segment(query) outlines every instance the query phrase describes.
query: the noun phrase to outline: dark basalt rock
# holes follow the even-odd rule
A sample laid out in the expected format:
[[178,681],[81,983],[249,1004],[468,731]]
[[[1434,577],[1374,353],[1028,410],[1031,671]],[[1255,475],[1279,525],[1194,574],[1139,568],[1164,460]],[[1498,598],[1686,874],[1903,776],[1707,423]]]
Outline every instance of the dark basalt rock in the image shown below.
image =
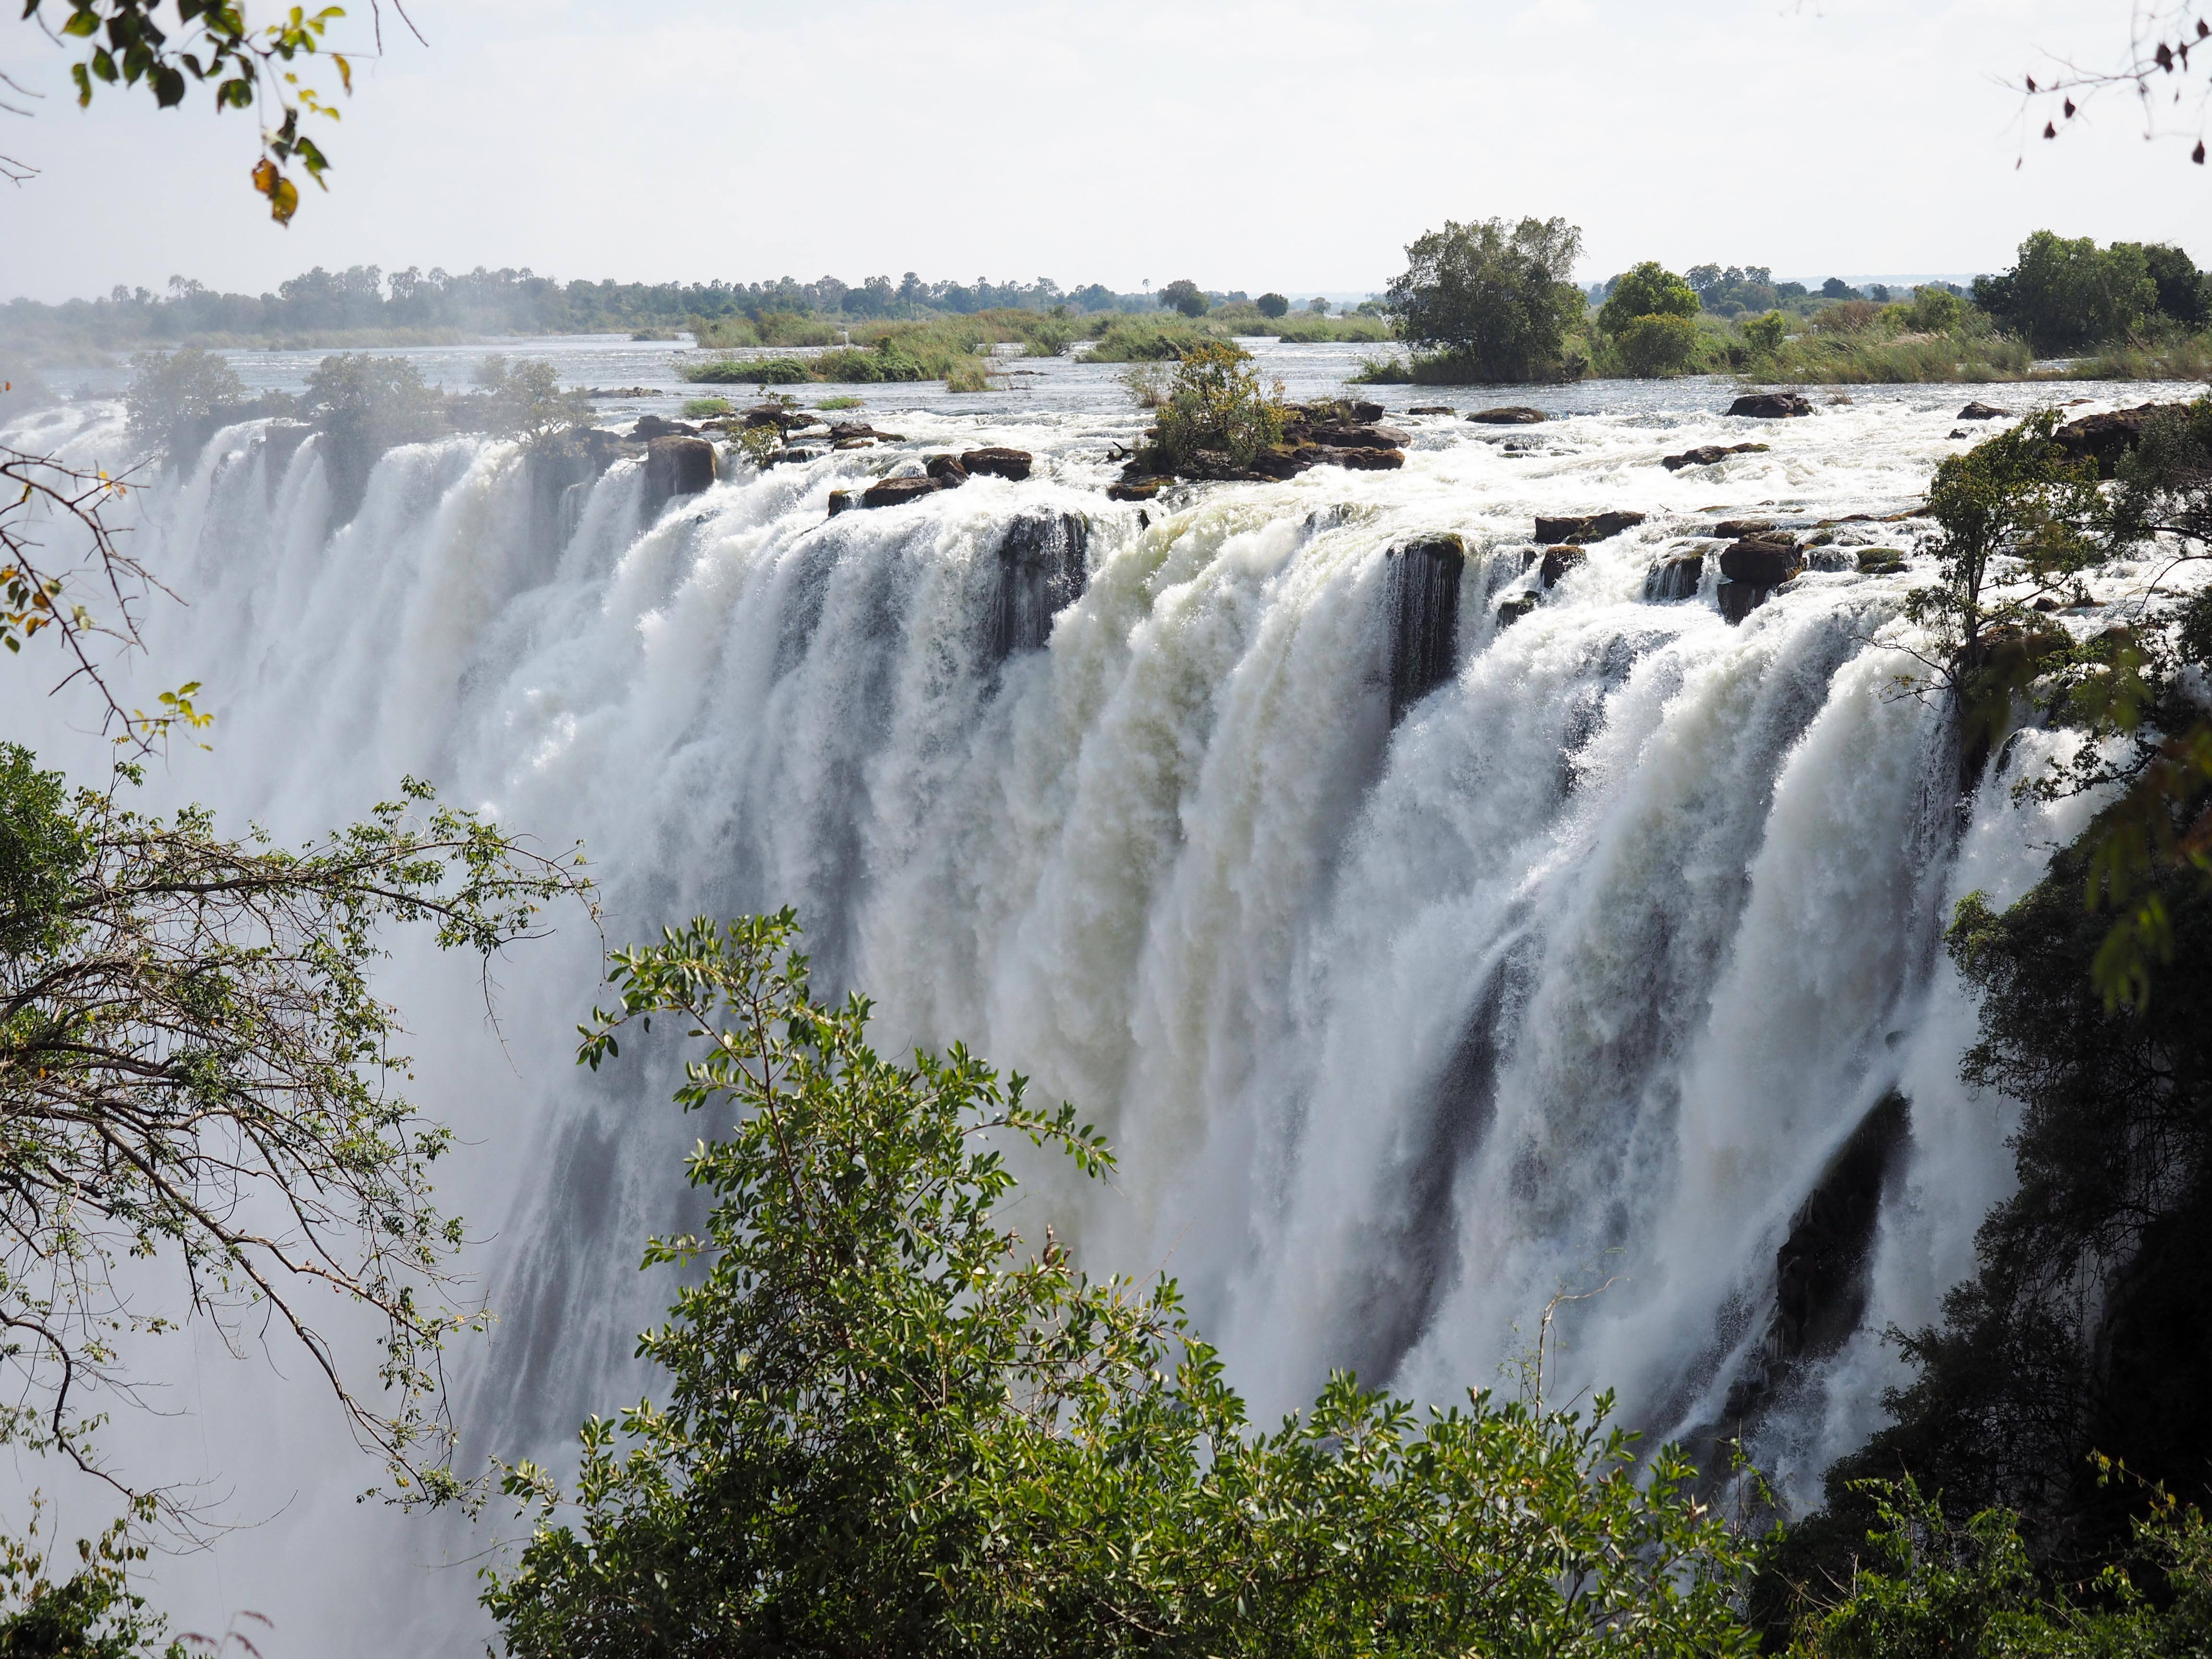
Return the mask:
[[1466,417],[1471,422],[1498,425],[1516,425],[1541,423],[1549,417],[1541,410],[1526,406],[1500,406],[1471,413]]
[[1721,520],[1712,527],[1711,532],[1716,538],[1734,538],[1754,536],[1774,531],[1776,527],[1771,520],[1760,519]]
[[2009,417],[2010,411],[1977,400],[1970,402],[1961,409],[1954,418],[1960,420],[1980,421]]
[[1723,579],[1715,589],[1717,605],[1724,619],[1732,625],[1740,624],[1770,596],[1773,589]]
[[1316,424],[1308,428],[1312,441],[1326,448],[1401,449],[1412,441],[1409,434],[1395,428],[1373,423],[1357,424],[1328,422]]
[[835,517],[856,507],[854,492],[843,490],[831,491],[827,500],[829,516]]
[[1553,587],[1570,572],[1585,563],[1588,556],[1583,549],[1571,545],[1558,545],[1543,550],[1539,576],[1540,585],[1547,591]]
[[1088,521],[1073,514],[1024,515],[1011,525],[998,552],[998,586],[993,613],[991,645],[994,660],[1002,661],[1017,652],[1041,648],[1048,642],[1054,616],[1082,596],[1087,584]]
[[1970,438],[1972,434],[1962,428],[1954,428],[1947,434],[1947,440],[1963,440]]
[[936,482],[940,489],[949,489],[957,488],[967,482],[969,475],[960,459],[948,453],[931,456],[925,462],[926,474]]
[[1795,539],[1778,532],[1740,538],[1724,550],[1721,556],[1721,572],[1729,581],[1771,589],[1796,576],[1803,569],[1803,559]]
[[1747,442],[1731,446],[1708,445],[1694,447],[1680,454],[1662,458],[1661,465],[1670,471],[1678,471],[1692,465],[1711,465],[1735,454],[1768,452],[1771,447],[1764,443]]
[[884,478],[868,487],[860,496],[860,505],[868,509],[901,505],[937,491],[940,486],[935,478],[925,476]]
[[1802,395],[1792,392],[1763,392],[1745,394],[1735,399],[1727,411],[1729,416],[1759,418],[1777,418],[1810,416],[1813,412],[1811,404]]
[[1607,539],[1645,521],[1646,514],[1636,512],[1605,512],[1589,515],[1557,517],[1538,517],[1535,521],[1535,539],[1545,544],[1581,544]]
[[1790,1233],[1778,1253],[1776,1310],[1766,1346],[1771,1358],[1782,1360],[1824,1358],[1836,1352],[1864,1316],[1868,1297],[1867,1266],[1885,1184],[1909,1130],[1909,1107],[1904,1097],[1893,1091],[1877,1104],[1837,1152],[1819,1182],[1793,1218]]
[[653,439],[647,446],[644,465],[643,512],[647,523],[658,516],[662,508],[675,496],[700,493],[710,488],[715,478],[715,452],[713,443],[704,439],[685,436],[665,436]]
[[2166,410],[2183,413],[2188,405],[2179,404],[2147,404],[2132,409],[2089,416],[2062,425],[2052,434],[2052,444],[2071,460],[2094,462],[2100,479],[2114,477],[2118,461],[2136,446],[2147,419]]
[[1170,480],[1158,477],[1145,477],[1133,479],[1125,479],[1109,485],[1106,492],[1109,499],[1127,501],[1147,501],[1152,500]]
[[1018,482],[1027,479],[1032,470],[1032,457],[1030,453],[1007,447],[990,447],[966,452],[959,457],[961,465],[969,474],[988,474]]
[[1503,599],[1495,609],[1498,623],[1502,628],[1510,625],[1533,612],[1540,604],[1538,595],[1525,592]]
[[1656,563],[1646,574],[1644,597],[1647,602],[1659,603],[1675,602],[1696,598],[1701,583],[1705,561],[1703,551],[1678,554]]
[[1425,538],[1388,551],[1386,591],[1390,618],[1390,720],[1393,726],[1423,696],[1451,677],[1455,668],[1460,588],[1465,564],[1464,544],[1457,535],[1443,534]]
[[648,413],[639,416],[630,435],[637,440],[649,442],[658,439],[673,436],[696,437],[698,429],[694,426]]
[[1451,406],[1443,405],[1412,406],[1406,411],[1408,415],[1420,416],[1442,416],[1453,415],[1456,412]]
[[1405,457],[1398,448],[1341,448],[1320,447],[1319,463],[1337,465],[1351,470],[1394,470],[1402,467]]

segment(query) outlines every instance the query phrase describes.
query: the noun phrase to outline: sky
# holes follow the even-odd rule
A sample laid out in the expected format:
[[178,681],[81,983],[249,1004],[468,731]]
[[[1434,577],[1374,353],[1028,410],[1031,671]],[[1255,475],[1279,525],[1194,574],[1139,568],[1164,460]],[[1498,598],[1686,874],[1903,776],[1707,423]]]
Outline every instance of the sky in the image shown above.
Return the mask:
[[[1563,216],[1584,229],[1586,281],[1643,260],[1764,264],[1781,276],[1960,274],[2002,268],[2030,229],[2179,243],[2212,264],[2212,168],[2191,166],[2194,105],[2166,112],[2185,136],[2145,143],[2145,113],[2130,96],[2095,101],[2056,144],[2025,130],[2020,80],[2061,55],[2105,66],[2126,54],[2131,0],[408,0],[426,45],[410,37],[385,0],[383,55],[360,66],[340,124],[319,130],[334,164],[327,196],[311,188],[291,228],[275,228],[246,181],[256,153],[250,116],[211,114],[204,93],[164,113],[140,92],[74,106],[62,50],[0,7],[0,69],[43,98],[29,118],[0,115],[0,149],[43,171],[0,196],[0,297],[61,298],[185,277],[255,293],[310,266],[526,267],[553,276],[647,280],[888,276],[1100,282],[1124,292],[1188,276],[1210,289],[1339,294],[1377,290],[1402,264],[1403,244],[1447,219]],[[368,0],[337,27],[368,46]]]

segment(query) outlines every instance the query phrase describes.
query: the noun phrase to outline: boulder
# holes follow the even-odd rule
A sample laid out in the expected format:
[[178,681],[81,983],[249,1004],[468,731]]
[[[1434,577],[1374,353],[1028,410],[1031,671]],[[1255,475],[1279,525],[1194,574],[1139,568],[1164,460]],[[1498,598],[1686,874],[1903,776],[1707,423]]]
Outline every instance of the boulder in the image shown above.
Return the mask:
[[1525,406],[1500,406],[1470,413],[1467,418],[1471,422],[1499,425],[1517,425],[1540,423],[1549,418],[1542,410]]
[[885,478],[868,487],[861,495],[860,505],[869,509],[899,505],[937,491],[940,487],[936,478],[925,475]]
[[1977,400],[1970,402],[1961,409],[1954,418],[1969,421],[1983,421],[2009,417],[2010,411]]
[[1370,422],[1356,423],[1323,422],[1310,428],[1311,441],[1325,447],[1345,448],[1402,449],[1411,441],[1410,435],[1397,428]]
[[1680,454],[1662,458],[1662,465],[1670,471],[1679,471],[1688,466],[1714,465],[1732,455],[1753,453],[1766,453],[1771,447],[1764,443],[1747,442],[1731,446],[1708,445],[1694,447]]
[[1495,609],[1499,627],[1508,626],[1531,613],[1540,604],[1538,596],[1533,592],[1524,592],[1502,600]]
[[1784,533],[1771,532],[1741,538],[1724,550],[1721,556],[1721,574],[1734,583],[1771,589],[1798,574],[1803,568],[1802,557],[1795,541]]
[[1637,512],[1605,512],[1589,515],[1536,518],[1534,537],[1540,542],[1548,544],[1581,544],[1607,539],[1645,521],[1646,514]]
[[773,425],[787,431],[794,428],[815,423],[812,418],[780,404],[770,402],[749,407],[732,417],[748,428]]
[[844,451],[868,448],[875,447],[875,439],[865,436],[851,436],[835,439],[832,447],[835,450]]
[[1778,418],[1809,416],[1813,412],[1811,404],[1802,395],[1793,392],[1772,392],[1745,394],[1735,399],[1727,411],[1728,416],[1759,418]]
[[991,447],[964,452],[958,459],[969,474],[984,473],[1018,482],[1030,477],[1032,467],[1032,457],[1030,453],[1007,447]]
[[1147,477],[1139,478],[1121,480],[1109,485],[1106,493],[1110,500],[1129,501],[1147,501],[1152,500],[1170,480],[1158,477]]
[[2147,404],[2132,409],[2089,416],[2062,425],[2052,434],[2053,444],[2070,460],[2092,460],[2101,480],[2114,477],[2118,460],[2135,447],[2147,419],[2165,410],[2185,412],[2188,406],[2181,404]]
[[958,459],[948,453],[928,457],[925,463],[927,475],[936,482],[940,489],[955,489],[967,482],[969,474]]
[[1905,555],[1899,550],[1883,547],[1860,549],[1856,556],[1856,567],[1859,573],[1871,574],[1888,574],[1900,573],[1905,567]]
[[644,466],[645,478],[644,514],[648,521],[657,516],[666,502],[676,496],[702,492],[711,487],[715,478],[715,449],[711,441],[689,436],[665,436],[651,440],[647,447]]
[[1341,448],[1322,447],[1319,458],[1322,464],[1335,465],[1351,470],[1394,470],[1403,466],[1404,461],[1403,453],[1396,448]]
[[672,436],[696,437],[698,429],[694,426],[648,413],[639,416],[630,435],[636,440],[646,441]]
[[1413,416],[1449,416],[1456,412],[1450,405],[1425,405],[1410,407],[1406,413]]
[[1583,549],[1571,545],[1556,545],[1543,550],[1539,576],[1540,585],[1546,590],[1551,589],[1570,572],[1585,562],[1588,556]]
[[1715,537],[1723,538],[1738,538],[1773,532],[1776,527],[1771,520],[1759,519],[1719,520],[1712,528],[1711,532]]
[[833,518],[855,507],[853,491],[837,490],[830,493],[828,502],[829,515]]
[[1662,604],[1694,599],[1700,586],[1705,558],[1702,550],[1673,555],[1651,567],[1646,575],[1644,595],[1645,601]]

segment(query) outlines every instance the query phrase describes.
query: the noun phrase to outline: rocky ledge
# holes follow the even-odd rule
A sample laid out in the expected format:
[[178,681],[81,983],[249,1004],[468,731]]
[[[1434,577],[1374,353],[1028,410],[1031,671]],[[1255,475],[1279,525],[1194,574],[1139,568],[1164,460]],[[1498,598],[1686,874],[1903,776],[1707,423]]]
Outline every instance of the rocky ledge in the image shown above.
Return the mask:
[[962,487],[975,475],[986,474],[1018,481],[1029,477],[1034,459],[1030,453],[1002,447],[988,447],[955,455],[947,452],[927,457],[923,473],[884,478],[861,491],[833,491],[828,500],[830,516],[857,508],[874,508],[900,505],[934,493]]
[[1158,447],[1159,428],[1147,428],[1142,446],[1124,469],[1122,479],[1108,492],[1115,500],[1146,500],[1167,483],[1177,480],[1207,482],[1270,482],[1288,479],[1318,465],[1334,465],[1352,470],[1392,470],[1402,466],[1409,434],[1381,422],[1385,410],[1377,404],[1348,400],[1325,404],[1286,405],[1282,442],[1243,464],[1221,451],[1201,448],[1182,459],[1167,457]]
[[1808,416],[1814,412],[1810,404],[1802,395],[1793,392],[1764,392],[1745,394],[1735,398],[1727,411],[1728,416],[1761,418]]
[[1663,457],[1660,464],[1671,472],[1688,467],[1715,465],[1733,455],[1769,452],[1770,445],[1756,442],[1747,442],[1731,446],[1710,445],[1696,447],[1680,454]]

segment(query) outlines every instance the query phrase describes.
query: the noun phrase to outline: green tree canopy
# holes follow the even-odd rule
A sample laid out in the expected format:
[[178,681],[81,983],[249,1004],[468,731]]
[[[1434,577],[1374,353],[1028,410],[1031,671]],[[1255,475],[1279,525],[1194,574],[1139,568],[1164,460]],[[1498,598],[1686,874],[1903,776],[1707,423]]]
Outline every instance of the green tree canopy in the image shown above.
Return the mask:
[[1977,279],[1972,297],[2001,326],[2021,336],[2039,353],[2069,350],[2124,339],[2159,311],[2159,289],[2141,245],[2119,243],[2100,251],[2092,238],[2064,239],[2045,229],[2032,233],[2020,246],[2015,265],[2008,272]]
[[684,1269],[671,1321],[640,1339],[668,1394],[586,1426],[573,1509],[544,1469],[518,1465],[507,1486],[541,1518],[514,1566],[488,1572],[485,1598],[515,1659],[896,1654],[1284,1659],[1477,1653],[1510,1659],[1747,1655],[1734,1607],[1747,1561],[1743,1543],[1692,1492],[1695,1472],[1670,1449],[1643,1466],[1601,1397],[1589,1417],[1471,1394],[1466,1407],[1421,1416],[1342,1376],[1275,1433],[1254,1432],[1215,1353],[1185,1323],[1175,1285],[1085,1278],[1048,1228],[1014,1229],[1003,1146],[1023,1140],[1057,1149],[1095,1177],[1111,1158],[1070,1107],[1044,1112],[963,1049],[895,1065],[866,1046],[867,1004],[814,1001],[788,914],[719,926],[703,921],[615,958],[620,1006],[588,1027],[581,1058],[608,1065],[629,1024],[673,1015],[696,1046],[678,1100],[711,1119],[689,1171],[712,1204],[705,1234],[653,1241],[646,1262]]
[[1599,325],[1609,333],[1620,334],[1637,319],[1650,316],[1692,319],[1701,307],[1698,295],[1687,281],[1652,261],[1644,261],[1614,279],[1598,317]]
[[1524,219],[1510,227],[1501,219],[1446,224],[1407,246],[1407,269],[1391,282],[1382,306],[1402,337],[1419,347],[1437,349],[1463,361],[1474,378],[1509,382],[1541,378],[1559,372],[1568,332],[1583,314],[1584,297],[1570,278],[1581,250],[1581,231],[1561,219]]

